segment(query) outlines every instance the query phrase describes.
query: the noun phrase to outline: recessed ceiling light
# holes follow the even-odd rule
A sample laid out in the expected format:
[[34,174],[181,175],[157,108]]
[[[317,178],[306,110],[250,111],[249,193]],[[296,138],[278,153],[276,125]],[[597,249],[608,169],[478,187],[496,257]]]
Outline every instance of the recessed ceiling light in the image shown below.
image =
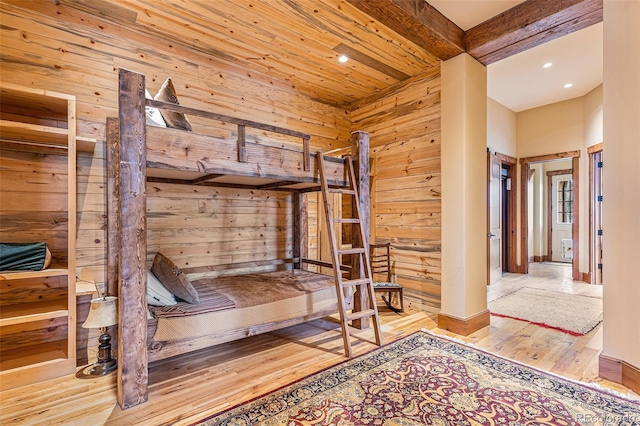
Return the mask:
[[554,63],[548,62],[544,64],[543,67],[544,68],[550,68],[553,64]]
[[350,59],[345,55],[344,54],[339,56],[338,61],[341,63],[345,63]]
[[570,88],[574,85],[572,83],[568,83],[564,85],[564,88]]

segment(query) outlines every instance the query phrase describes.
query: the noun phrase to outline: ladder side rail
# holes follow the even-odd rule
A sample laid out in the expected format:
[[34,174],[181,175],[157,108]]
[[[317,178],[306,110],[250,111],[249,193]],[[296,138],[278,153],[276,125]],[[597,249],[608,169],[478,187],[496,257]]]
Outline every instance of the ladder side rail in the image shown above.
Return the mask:
[[[373,311],[374,330],[377,344],[382,346],[382,337],[379,316],[375,299],[369,253],[369,248],[365,246],[368,240],[366,237],[364,228],[362,225],[362,220],[357,226],[360,230],[360,241],[364,249],[361,258],[361,264],[364,263],[364,269],[363,267],[366,277],[369,282],[367,288],[369,303],[369,309]],[[357,187],[355,177],[355,173],[352,159],[349,155],[346,159],[348,164],[350,185],[353,187],[355,194],[354,194],[356,201],[356,214],[359,220],[361,218],[362,214],[360,206]]]
[[346,356],[350,358],[352,355],[352,351],[348,327],[346,309],[344,299],[342,280],[342,274],[340,266],[340,262],[338,256],[338,249],[336,245],[336,239],[333,219],[333,212],[329,196],[329,190],[325,172],[324,156],[320,151],[317,154],[320,176],[321,186],[325,211],[325,220],[329,235],[330,248],[333,265],[333,270],[341,322],[344,347]]

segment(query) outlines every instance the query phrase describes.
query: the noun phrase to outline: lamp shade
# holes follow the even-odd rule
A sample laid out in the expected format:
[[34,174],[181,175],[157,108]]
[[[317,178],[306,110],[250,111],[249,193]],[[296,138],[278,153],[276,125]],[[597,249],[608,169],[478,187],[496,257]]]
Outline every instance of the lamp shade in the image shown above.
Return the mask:
[[83,324],[83,328],[103,328],[117,324],[117,297],[109,296],[106,297],[98,298],[91,300],[90,310],[86,320]]

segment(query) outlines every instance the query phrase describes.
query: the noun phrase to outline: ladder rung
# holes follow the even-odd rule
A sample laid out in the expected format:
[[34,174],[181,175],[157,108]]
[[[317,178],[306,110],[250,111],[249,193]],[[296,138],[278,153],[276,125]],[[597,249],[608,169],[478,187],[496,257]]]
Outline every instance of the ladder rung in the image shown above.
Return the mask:
[[356,254],[363,253],[365,252],[364,248],[352,248],[348,249],[339,249],[337,250],[338,254],[342,255],[343,254]]
[[343,280],[342,282],[342,286],[345,287],[363,285],[367,285],[371,281],[367,278],[358,278],[360,279],[347,280]]
[[339,188],[328,188],[329,193],[335,193],[346,194],[355,195],[355,190],[351,189]]
[[351,314],[347,314],[347,318],[349,321],[366,317],[373,316],[375,315],[375,311],[372,309],[368,309],[362,311],[350,313]]
[[332,219],[334,223],[351,223],[356,224],[360,223],[360,219],[356,218],[334,218]]

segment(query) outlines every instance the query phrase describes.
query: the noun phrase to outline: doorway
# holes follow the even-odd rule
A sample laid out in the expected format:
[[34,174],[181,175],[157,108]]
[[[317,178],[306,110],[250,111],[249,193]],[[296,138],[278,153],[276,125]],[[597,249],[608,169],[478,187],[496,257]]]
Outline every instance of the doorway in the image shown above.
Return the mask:
[[516,199],[515,170],[517,163],[515,158],[487,150],[487,175],[488,179],[487,204],[487,285],[495,282],[501,278],[503,272],[517,272],[516,257]]
[[553,262],[571,263],[573,259],[573,252],[572,229],[574,205],[573,198],[573,182],[571,169],[561,169],[561,170],[546,171],[547,181],[547,251],[546,258]]
[[[531,195],[530,190],[529,179],[533,166],[537,164],[565,159],[570,159],[571,163],[571,180],[572,202],[573,206],[579,206],[579,163],[580,151],[570,151],[561,153],[532,157],[524,158],[520,159],[521,169],[521,178],[523,183],[521,186],[521,198],[522,202],[521,215],[521,234],[522,238],[520,265],[521,272],[527,274],[529,269],[529,261],[535,259],[531,256],[531,244],[529,232]],[[576,208],[571,211],[572,216],[571,229],[571,254],[572,276],[573,280],[581,281],[582,279],[579,269],[579,210]]]

